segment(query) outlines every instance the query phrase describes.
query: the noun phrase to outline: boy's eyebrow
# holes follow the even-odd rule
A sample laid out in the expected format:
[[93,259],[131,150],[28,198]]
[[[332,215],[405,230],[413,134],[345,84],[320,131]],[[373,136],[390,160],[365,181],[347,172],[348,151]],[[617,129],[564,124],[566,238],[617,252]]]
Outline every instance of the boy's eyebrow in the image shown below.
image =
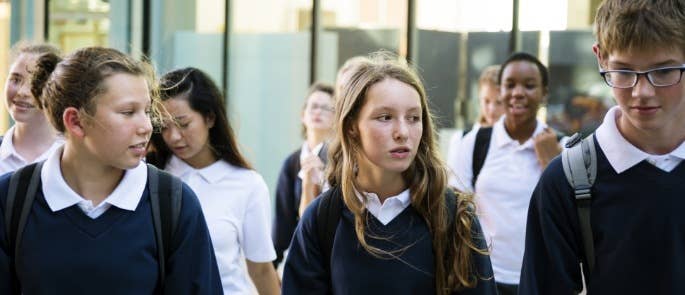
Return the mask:
[[[674,59],[670,59],[649,65],[647,68],[649,69],[667,66],[677,65],[681,65],[682,64],[678,61]],[[616,67],[631,68],[635,68],[635,66],[628,63],[626,63],[619,61],[612,61],[608,63],[611,66]]]

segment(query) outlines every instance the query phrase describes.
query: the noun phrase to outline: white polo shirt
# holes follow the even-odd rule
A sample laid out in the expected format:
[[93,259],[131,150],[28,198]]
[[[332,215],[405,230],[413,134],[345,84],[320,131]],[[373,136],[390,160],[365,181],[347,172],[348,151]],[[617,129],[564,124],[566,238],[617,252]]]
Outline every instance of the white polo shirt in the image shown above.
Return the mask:
[[267,186],[261,175],[254,171],[234,166],[222,160],[216,162],[207,167],[200,169],[195,169],[173,155],[165,167],[170,173],[179,177],[191,187],[198,197],[207,223],[214,248],[225,294],[251,294],[252,286],[244,264],[243,258],[259,263],[272,261],[277,257],[271,240],[270,199]]
[[618,106],[614,106],[606,114],[602,124],[598,128],[595,133],[597,141],[613,169],[619,174],[625,171],[644,160],[664,171],[669,172],[673,170],[685,157],[685,142],[681,143],[676,149],[667,154],[661,155],[651,155],[639,149],[629,142],[622,136],[617,127],[616,121],[621,114],[621,110]]
[[64,144],[63,138],[59,137],[57,139],[47,150],[32,162],[27,161],[15,150],[13,142],[13,133],[15,129],[14,125],[4,134],[0,148],[0,175],[9,172],[14,171],[33,162],[39,162],[47,159],[47,157]]
[[[477,212],[490,252],[495,279],[498,283],[513,284],[518,284],[519,280],[525,243],[525,233],[528,207],[532,193],[540,177],[542,170],[535,153],[532,137],[522,144],[511,138],[505,130],[504,123],[505,116],[502,116],[494,125],[488,153],[475,186],[475,201],[477,208]],[[476,134],[479,129],[474,129],[463,138],[459,146],[457,154],[457,164],[455,168],[456,179],[451,179],[450,184],[463,191],[473,192],[472,181],[473,177],[472,164]],[[547,126],[538,120],[533,136],[542,132]]]
[[85,199],[74,191],[65,181],[60,166],[60,159],[64,148],[60,148],[51,154],[44,164],[41,173],[41,187],[48,205],[50,209],[54,212],[76,205],[88,216],[93,219],[97,218],[103,214],[112,206],[125,210],[134,211],[139,203],[147,183],[147,165],[141,161],[136,168],[126,170],[122,179],[112,192],[98,206],[93,206],[92,201]]

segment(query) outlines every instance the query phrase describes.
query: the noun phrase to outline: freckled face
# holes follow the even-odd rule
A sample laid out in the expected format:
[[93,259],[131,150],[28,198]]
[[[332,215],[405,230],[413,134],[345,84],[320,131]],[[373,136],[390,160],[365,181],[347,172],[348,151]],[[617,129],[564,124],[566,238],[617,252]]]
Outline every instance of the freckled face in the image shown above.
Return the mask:
[[371,86],[367,92],[365,102],[359,113],[357,121],[357,129],[361,143],[363,154],[358,161],[360,176],[367,173],[373,174],[386,173],[395,174],[399,176],[411,165],[416,155],[422,135],[423,128],[421,99],[418,92],[409,85],[392,78],[388,78]]

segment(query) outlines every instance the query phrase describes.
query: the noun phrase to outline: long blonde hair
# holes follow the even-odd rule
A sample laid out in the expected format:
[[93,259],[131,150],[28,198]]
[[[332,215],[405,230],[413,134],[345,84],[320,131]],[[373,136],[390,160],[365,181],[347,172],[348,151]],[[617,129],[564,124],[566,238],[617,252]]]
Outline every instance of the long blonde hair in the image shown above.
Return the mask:
[[437,294],[447,294],[452,291],[475,286],[477,276],[472,265],[472,254],[476,251],[482,253],[472,242],[473,202],[469,195],[459,195],[452,229],[450,223],[449,211],[446,205],[447,171],[439,153],[436,140],[437,136],[428,106],[424,88],[416,71],[405,63],[399,62],[395,56],[381,51],[371,56],[369,61],[360,64],[350,78],[342,87],[341,94],[336,101],[335,126],[336,135],[329,149],[329,164],[327,172],[327,179],[332,187],[340,186],[345,204],[354,215],[355,233],[361,245],[371,254],[377,256],[392,256],[394,254],[369,245],[366,241],[365,207],[355,194],[355,163],[358,154],[363,152],[358,137],[349,135],[365,102],[367,91],[373,85],[387,79],[394,79],[409,85],[419,93],[421,102],[423,131],[416,157],[408,169],[402,173],[411,193],[411,204],[424,219],[431,233],[435,260],[435,283]]

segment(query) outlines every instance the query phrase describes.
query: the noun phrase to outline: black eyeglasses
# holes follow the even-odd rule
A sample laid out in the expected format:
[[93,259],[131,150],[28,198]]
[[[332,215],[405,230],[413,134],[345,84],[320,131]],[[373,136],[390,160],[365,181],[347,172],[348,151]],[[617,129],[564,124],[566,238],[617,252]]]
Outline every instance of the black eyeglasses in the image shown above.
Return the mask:
[[645,75],[650,84],[655,87],[666,87],[678,84],[681,80],[682,74],[685,70],[685,64],[678,66],[663,67],[644,71],[620,70],[604,70],[600,69],[599,73],[604,79],[607,85],[614,88],[618,88],[622,89],[631,88],[635,86],[640,75]]

